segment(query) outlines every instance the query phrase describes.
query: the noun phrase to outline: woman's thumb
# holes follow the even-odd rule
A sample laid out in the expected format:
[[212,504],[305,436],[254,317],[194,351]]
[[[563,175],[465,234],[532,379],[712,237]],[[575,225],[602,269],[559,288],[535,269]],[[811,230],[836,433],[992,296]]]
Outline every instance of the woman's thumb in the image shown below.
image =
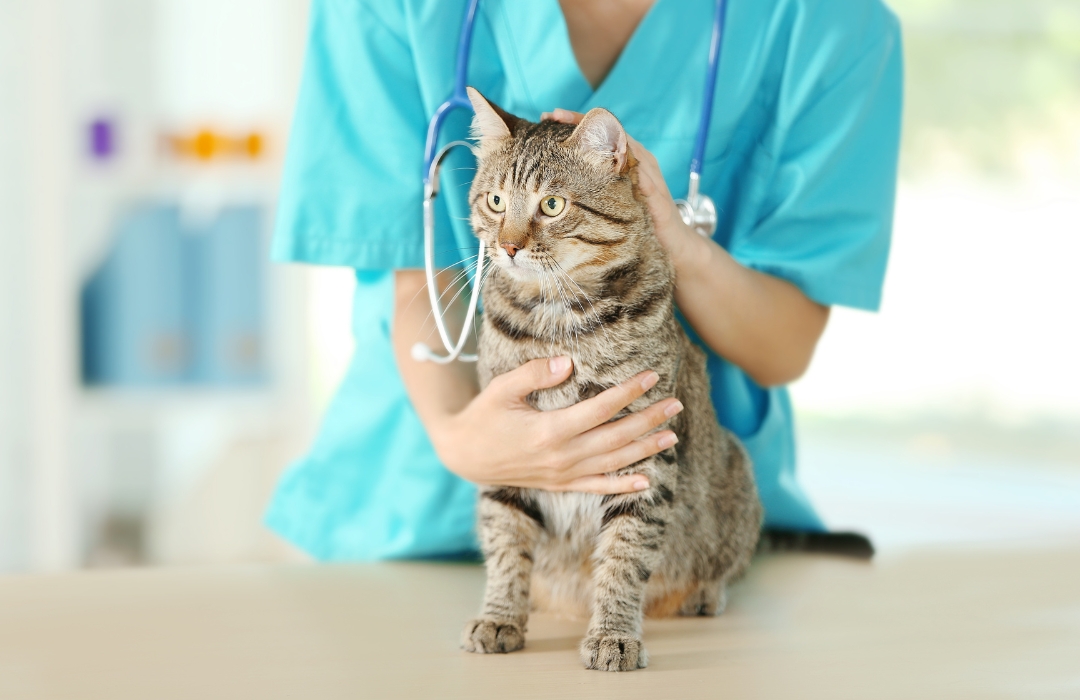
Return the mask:
[[555,386],[563,382],[569,377],[572,367],[572,360],[564,355],[559,357],[539,359],[528,362],[517,368],[495,378],[491,383],[492,387],[508,399],[523,399],[534,391]]

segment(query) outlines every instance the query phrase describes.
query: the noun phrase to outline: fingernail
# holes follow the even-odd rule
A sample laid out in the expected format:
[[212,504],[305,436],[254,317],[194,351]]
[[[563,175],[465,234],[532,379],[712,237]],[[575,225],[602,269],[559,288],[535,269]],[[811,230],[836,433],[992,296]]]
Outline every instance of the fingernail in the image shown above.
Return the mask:
[[678,441],[677,436],[673,433],[662,436],[658,441],[658,445],[663,449],[667,449],[675,445]]
[[571,363],[570,358],[563,356],[552,358],[549,361],[549,369],[552,374],[560,374],[569,369]]
[[648,390],[652,388],[659,380],[659,375],[654,371],[650,371],[646,376],[641,379],[641,385],[643,389]]
[[664,412],[666,416],[671,417],[683,410],[683,404],[677,400],[666,407]]
[[634,490],[639,491],[646,490],[649,486],[649,481],[641,479],[643,480],[634,481],[633,486]]

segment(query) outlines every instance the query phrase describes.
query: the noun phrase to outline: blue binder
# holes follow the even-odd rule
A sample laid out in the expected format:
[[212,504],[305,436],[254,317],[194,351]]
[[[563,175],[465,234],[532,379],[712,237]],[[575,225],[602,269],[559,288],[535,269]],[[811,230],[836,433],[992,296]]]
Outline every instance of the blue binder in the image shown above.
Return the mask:
[[191,232],[185,237],[188,247],[187,283],[193,305],[193,337],[195,342],[191,368],[191,382],[217,385],[253,384],[265,380],[266,362],[264,307],[264,275],[266,255],[262,245],[263,219],[261,208],[253,206],[233,206],[223,209],[215,221],[204,230]]
[[84,287],[81,297],[84,379],[95,384],[158,385],[176,384],[184,380],[190,360],[191,342],[185,296],[183,271],[179,261],[184,256],[177,207],[159,204],[142,204],[129,209],[120,219],[112,248],[99,268]]
[[112,249],[81,292],[83,378],[89,384],[132,386],[164,386],[190,384],[223,386],[257,384],[266,380],[267,362],[264,307],[266,254],[263,247],[263,210],[256,206],[226,207],[210,225],[193,230],[182,228],[178,207],[171,203],[144,203],[129,209],[119,221]]

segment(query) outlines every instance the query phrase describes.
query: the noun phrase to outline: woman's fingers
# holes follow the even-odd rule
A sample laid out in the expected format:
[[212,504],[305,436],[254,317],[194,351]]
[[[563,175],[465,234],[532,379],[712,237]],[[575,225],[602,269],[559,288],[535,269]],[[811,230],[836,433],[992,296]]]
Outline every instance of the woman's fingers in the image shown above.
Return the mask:
[[560,410],[551,412],[551,417],[563,428],[558,432],[569,439],[605,423],[655,385],[659,379],[658,373],[650,370],[639,374],[620,384],[610,388],[591,398]]
[[[673,398],[658,402],[639,412],[626,416],[615,422],[599,426],[582,434],[571,442],[570,447],[576,457],[577,462],[611,454],[648,433],[679,413],[683,407],[677,399]],[[595,473],[606,473],[627,465],[621,464]]]
[[541,115],[541,121],[547,120],[570,124],[578,124],[583,119],[584,114],[568,110],[558,108],[550,112],[546,112]]
[[646,186],[653,191],[645,193],[648,195],[654,194],[671,199],[670,191],[660,169],[659,164],[655,156],[640,143],[628,135],[628,143],[639,163],[639,175],[644,174],[649,182],[642,187]]
[[646,477],[639,474],[631,474],[617,477],[604,475],[581,477],[559,488],[563,491],[584,492],[604,495],[613,494],[629,493],[647,489],[650,484]]
[[658,185],[657,180],[645,172],[639,172],[639,186],[647,201],[647,207],[655,228],[665,230],[672,220],[679,217],[678,211],[670,194],[664,185]]
[[659,453],[677,444],[678,439],[672,431],[666,430],[634,440],[618,449],[586,459],[576,464],[566,476],[572,481],[591,476],[606,475],[634,464]]

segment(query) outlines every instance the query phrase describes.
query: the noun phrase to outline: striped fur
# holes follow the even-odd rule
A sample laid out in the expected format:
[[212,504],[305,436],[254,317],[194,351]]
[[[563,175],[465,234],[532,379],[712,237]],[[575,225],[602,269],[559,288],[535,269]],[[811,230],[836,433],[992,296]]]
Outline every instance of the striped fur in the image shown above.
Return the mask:
[[[746,568],[759,536],[761,512],[749,460],[741,444],[718,424],[712,407],[703,351],[691,342],[673,313],[674,269],[657,241],[636,183],[636,165],[618,121],[605,110],[592,110],[579,126],[525,122],[494,108],[475,93],[480,159],[471,192],[473,228],[488,245],[491,273],[484,286],[479,371],[482,385],[529,360],[565,354],[574,358],[574,373],[563,385],[531,394],[530,403],[541,411],[567,407],[650,368],[661,376],[656,386],[627,408],[633,413],[664,397],[677,396],[686,408],[667,424],[681,439],[676,447],[620,471],[648,475],[652,487],[640,493],[609,496],[500,487],[482,488],[479,506],[479,531],[488,573],[483,612],[464,629],[463,648],[478,652],[507,652],[523,647],[529,606],[592,618],[580,650],[587,668],[624,671],[646,666],[647,656],[641,640],[642,614],[714,615],[723,609],[725,584]],[[554,194],[567,202],[560,216],[548,217],[538,211],[540,200]],[[500,215],[488,205],[488,193],[497,192],[507,208]],[[520,248],[512,258],[501,245],[509,242]]]

